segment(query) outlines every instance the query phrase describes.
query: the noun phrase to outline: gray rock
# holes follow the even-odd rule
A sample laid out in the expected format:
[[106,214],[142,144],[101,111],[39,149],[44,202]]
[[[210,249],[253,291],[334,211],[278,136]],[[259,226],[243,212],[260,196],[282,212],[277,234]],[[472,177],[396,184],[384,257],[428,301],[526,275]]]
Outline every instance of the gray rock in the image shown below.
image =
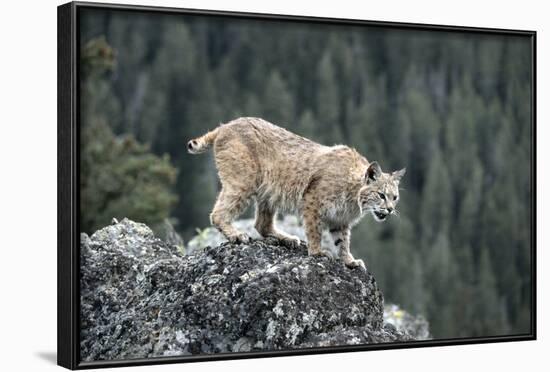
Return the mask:
[[81,355],[84,361],[122,359],[241,351],[274,350],[321,346],[347,345],[412,340],[408,334],[383,324],[383,298],[373,276],[360,268],[349,269],[339,261],[323,257],[308,257],[305,245],[296,251],[283,247],[275,239],[255,240],[246,245],[221,244],[190,255],[182,256],[175,247],[156,238],[147,226],[126,219],[104,228],[90,236],[81,235]]
[[385,326],[390,325],[400,332],[406,333],[416,340],[425,340],[432,339],[429,330],[429,324],[423,316],[419,315],[413,315],[400,308],[398,305],[392,304],[387,304],[384,308],[384,318]]

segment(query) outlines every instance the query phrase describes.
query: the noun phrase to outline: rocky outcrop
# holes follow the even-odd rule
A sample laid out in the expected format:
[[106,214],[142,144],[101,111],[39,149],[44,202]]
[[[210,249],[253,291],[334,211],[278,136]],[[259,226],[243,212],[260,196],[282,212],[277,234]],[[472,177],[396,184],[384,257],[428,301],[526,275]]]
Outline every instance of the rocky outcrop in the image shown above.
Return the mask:
[[429,329],[429,324],[425,318],[421,315],[413,315],[402,309],[398,305],[392,304],[386,304],[384,308],[384,322],[393,326],[399,331],[409,335],[416,340],[427,340],[432,338]]
[[280,246],[275,239],[255,240],[249,244],[234,245],[226,242],[214,247],[208,247],[192,255],[182,256],[177,248],[156,238],[147,226],[125,219],[99,230],[90,237],[81,235],[81,353],[83,360],[106,360],[175,355],[282,349],[403,341],[412,340],[410,335],[383,321],[384,304],[382,295],[373,276],[361,268],[349,269],[339,261],[323,257],[308,257],[306,247],[294,250]]

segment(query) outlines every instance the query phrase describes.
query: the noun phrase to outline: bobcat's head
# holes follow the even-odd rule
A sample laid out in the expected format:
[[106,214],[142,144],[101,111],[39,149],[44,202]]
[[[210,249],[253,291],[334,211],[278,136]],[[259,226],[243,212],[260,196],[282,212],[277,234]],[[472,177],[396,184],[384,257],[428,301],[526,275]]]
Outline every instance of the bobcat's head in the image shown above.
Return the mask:
[[396,213],[396,206],[399,200],[399,183],[405,172],[405,168],[391,173],[383,173],[377,162],[372,162],[369,166],[365,174],[364,180],[364,184],[361,188],[359,194],[359,203],[362,213],[370,212],[376,221],[382,222],[390,215]]

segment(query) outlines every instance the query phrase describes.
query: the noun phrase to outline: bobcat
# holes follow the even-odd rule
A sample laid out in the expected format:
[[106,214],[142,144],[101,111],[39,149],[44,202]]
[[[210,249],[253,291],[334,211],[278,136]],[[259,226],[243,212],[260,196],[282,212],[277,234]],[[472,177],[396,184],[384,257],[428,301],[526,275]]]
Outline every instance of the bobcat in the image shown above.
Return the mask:
[[322,228],[328,228],[342,260],[349,267],[365,266],[362,260],[354,258],[350,251],[350,229],[369,211],[377,222],[383,221],[394,212],[399,199],[399,182],[405,173],[405,169],[391,173],[383,173],[377,162],[369,162],[355,150],[344,145],[325,146],[304,138],[259,118],[242,117],[225,124],[187,143],[188,153],[200,154],[213,145],[215,161],[222,187],[210,216],[211,223],[222,232],[229,241],[236,243],[247,243],[251,238],[232,227],[232,221],[244,211],[251,200],[255,200],[256,206],[255,227],[260,235],[275,237],[288,247],[299,247],[300,240],[274,228],[274,218],[278,211],[301,213],[304,222],[309,255],[325,255],[321,248]]

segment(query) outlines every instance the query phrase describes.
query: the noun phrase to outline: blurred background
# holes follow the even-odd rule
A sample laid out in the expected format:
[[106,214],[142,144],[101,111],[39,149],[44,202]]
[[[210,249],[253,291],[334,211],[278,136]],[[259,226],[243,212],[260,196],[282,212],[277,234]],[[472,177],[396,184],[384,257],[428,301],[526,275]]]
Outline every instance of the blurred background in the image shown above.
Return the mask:
[[377,160],[385,171],[407,168],[401,191],[400,216],[379,225],[366,217],[352,232],[352,253],[364,259],[383,290],[386,300],[427,318],[434,339],[530,333],[531,262],[531,45],[528,37],[473,33],[409,30],[384,27],[363,27],[105,10],[84,9],[80,16],[81,231],[92,233],[115,218],[127,217],[151,225],[159,235],[166,234],[167,219],[185,241],[210,224],[208,219],[219,185],[211,154],[190,157],[185,150],[186,141],[238,116],[258,116],[326,145],[343,143],[354,147],[370,160]]

